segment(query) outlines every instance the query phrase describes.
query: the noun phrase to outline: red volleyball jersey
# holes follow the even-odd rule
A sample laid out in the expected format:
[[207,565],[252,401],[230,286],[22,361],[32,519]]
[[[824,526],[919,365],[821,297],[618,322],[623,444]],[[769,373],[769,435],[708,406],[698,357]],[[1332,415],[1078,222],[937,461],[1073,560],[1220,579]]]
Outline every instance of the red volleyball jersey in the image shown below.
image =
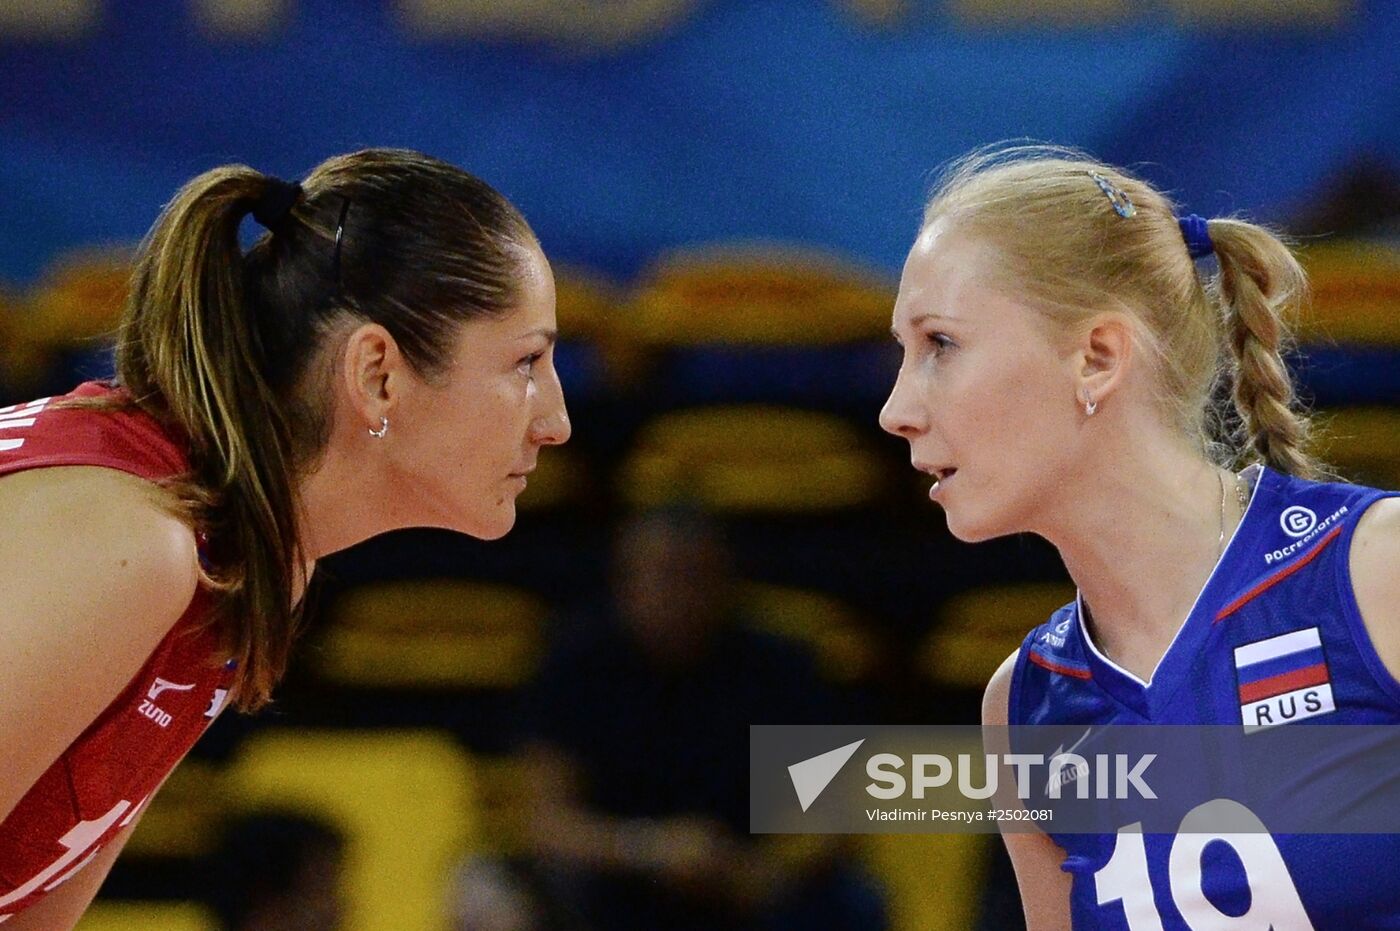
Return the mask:
[[[134,678],[34,784],[0,825],[0,923],[29,907],[82,868],[114,834],[130,823],[170,772],[223,709],[232,675],[231,664],[220,663],[217,633],[201,624],[211,606],[208,594],[201,589]],[[54,408],[60,397],[0,408],[0,476],[27,469],[74,465],[103,466],[154,480],[185,472],[188,462],[180,445],[149,416],[135,410],[114,412]],[[85,383],[67,397],[101,397],[115,390],[99,383]],[[81,530],[74,528],[74,546],[82,545]]]

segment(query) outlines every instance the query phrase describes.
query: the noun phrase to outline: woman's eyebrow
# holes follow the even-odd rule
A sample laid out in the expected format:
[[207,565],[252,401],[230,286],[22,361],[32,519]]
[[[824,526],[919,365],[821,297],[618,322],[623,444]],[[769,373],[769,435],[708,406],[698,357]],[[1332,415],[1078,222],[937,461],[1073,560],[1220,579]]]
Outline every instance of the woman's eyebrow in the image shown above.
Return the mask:
[[[940,320],[952,322],[960,322],[960,318],[928,312],[917,315],[908,321],[908,326],[913,328],[931,320]],[[892,326],[890,331],[895,340],[899,341],[899,337],[896,326]]]
[[552,345],[557,341],[558,333],[557,329],[542,327],[528,331],[517,336],[516,339],[525,339],[530,337],[539,336],[544,337],[547,343]]

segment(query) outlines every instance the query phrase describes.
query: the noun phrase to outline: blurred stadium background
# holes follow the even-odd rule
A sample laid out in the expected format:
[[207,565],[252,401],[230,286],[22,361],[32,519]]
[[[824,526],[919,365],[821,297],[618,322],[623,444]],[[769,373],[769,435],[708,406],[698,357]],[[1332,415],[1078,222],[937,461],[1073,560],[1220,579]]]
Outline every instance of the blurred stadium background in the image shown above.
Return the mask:
[[[1297,234],[1317,292],[1291,360],[1323,422],[1322,452],[1349,478],[1400,488],[1400,6],[1389,0],[721,0],[8,0],[0,8],[0,187],[10,219],[0,227],[0,405],[56,392],[108,371],[106,344],[122,299],[128,253],[178,184],[211,165],[235,160],[294,178],[329,154],[367,145],[410,146],[458,163],[500,187],[527,215],[559,273],[560,366],[576,429],[569,447],[545,452],[512,536],[490,546],[425,531],[370,542],[328,561],[300,660],[272,710],[251,721],[226,714],[156,800],[83,929],[216,929],[213,893],[233,859],[218,837],[230,818],[275,807],[311,814],[341,837],[346,929],[510,928],[460,914],[462,862],[529,859],[535,840],[528,760],[533,686],[562,642],[608,609],[614,532],[621,514],[678,501],[724,522],[745,622],[804,651],[845,714],[885,723],[972,723],[987,674],[1069,590],[1053,551],[1029,538],[965,547],[950,539],[897,441],[879,433],[875,416],[895,373],[887,323],[898,271],[935,166],[975,145],[1018,136],[1071,144],[1138,169],[1204,216],[1241,211]],[[985,837],[855,838],[837,853],[864,873],[895,931],[1014,926],[1012,881]],[[742,727],[716,707],[714,727]]]

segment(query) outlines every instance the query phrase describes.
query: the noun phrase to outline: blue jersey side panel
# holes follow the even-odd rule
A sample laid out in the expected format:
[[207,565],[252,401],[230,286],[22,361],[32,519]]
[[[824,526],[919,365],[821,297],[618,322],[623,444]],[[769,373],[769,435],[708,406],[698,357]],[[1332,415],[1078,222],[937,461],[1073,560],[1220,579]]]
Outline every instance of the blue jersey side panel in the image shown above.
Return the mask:
[[[1244,519],[1192,611],[1148,683],[1143,683],[1102,656],[1086,633],[1077,603],[1066,606],[1027,636],[1014,667],[1009,714],[1010,724],[1211,724],[1274,725],[1400,723],[1400,686],[1381,663],[1365,630],[1351,586],[1348,562],[1352,534],[1365,509],[1388,493],[1351,485],[1308,482],[1263,469]],[[1157,916],[1138,914],[1130,924],[1125,900],[1097,901],[1132,885],[1101,872],[1125,841],[1120,835],[1051,835],[1067,854],[1062,868],[1073,875],[1071,908],[1075,930],[1161,931],[1247,926],[1230,924],[1230,916],[1252,915],[1248,927],[1284,929],[1400,929],[1400,835],[1251,835],[1280,854],[1287,873],[1268,880],[1267,851],[1241,854],[1224,841],[1208,844],[1198,855],[1199,876],[1179,863],[1174,881],[1168,863],[1177,835],[1143,836],[1147,881],[1126,897]],[[1306,921],[1288,917],[1292,894],[1306,913]],[[1122,851],[1115,867],[1128,863],[1136,849]],[[1245,858],[1253,864],[1255,876],[1246,876]],[[1149,883],[1152,901],[1141,902]],[[1343,765],[1320,760],[1316,767]]]

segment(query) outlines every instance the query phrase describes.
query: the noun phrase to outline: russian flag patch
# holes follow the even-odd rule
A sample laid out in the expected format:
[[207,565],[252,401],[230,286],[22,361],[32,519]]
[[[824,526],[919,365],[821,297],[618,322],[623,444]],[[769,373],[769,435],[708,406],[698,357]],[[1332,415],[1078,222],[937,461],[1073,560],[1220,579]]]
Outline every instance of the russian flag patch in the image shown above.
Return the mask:
[[1248,733],[1335,711],[1329,672],[1317,627],[1311,627],[1239,646],[1233,649],[1242,721]]

